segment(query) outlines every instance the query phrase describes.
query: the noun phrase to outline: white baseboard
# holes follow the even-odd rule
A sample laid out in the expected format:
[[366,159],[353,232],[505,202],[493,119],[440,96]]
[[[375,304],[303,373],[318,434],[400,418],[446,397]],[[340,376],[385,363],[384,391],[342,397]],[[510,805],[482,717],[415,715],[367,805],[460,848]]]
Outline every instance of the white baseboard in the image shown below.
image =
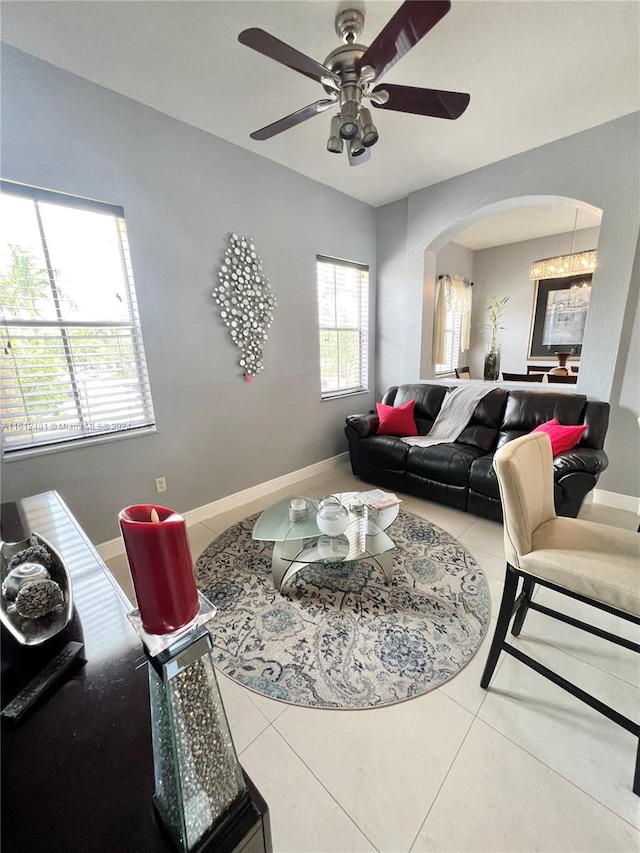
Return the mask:
[[[249,488],[225,497],[183,513],[187,526],[191,526],[211,517],[226,512],[288,486],[302,479],[306,479],[336,468],[348,461],[349,457],[348,451],[338,455]],[[122,539],[119,537],[99,544],[96,548],[101,558],[106,561],[125,553]]]
[[640,513],[640,498],[629,495],[622,494],[596,488],[591,493],[593,496],[592,501],[594,505],[604,505],[613,508],[627,511],[635,513]]

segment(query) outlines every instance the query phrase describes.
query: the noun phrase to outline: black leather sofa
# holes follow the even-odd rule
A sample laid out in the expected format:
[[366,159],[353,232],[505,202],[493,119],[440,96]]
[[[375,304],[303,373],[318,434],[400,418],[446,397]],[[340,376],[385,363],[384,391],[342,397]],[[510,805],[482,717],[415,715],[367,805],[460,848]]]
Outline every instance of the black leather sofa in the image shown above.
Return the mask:
[[[529,432],[536,426],[556,417],[562,425],[587,424],[588,428],[577,447],[554,458],[554,496],[558,515],[576,517],[586,495],[596,484],[599,476],[609,463],[603,447],[609,416],[609,403],[587,400],[585,395],[545,390],[510,390],[497,386],[479,402],[468,424],[456,442],[423,448],[411,446],[394,436],[377,435],[378,417],[372,413],[346,417],[346,430],[353,473],[364,481],[395,492],[407,493],[498,521],[503,520],[497,480],[492,465],[494,451],[505,443]],[[430,431],[449,386],[442,384],[419,383],[391,387],[381,400],[384,404],[398,406],[415,399],[414,413],[419,435],[425,435]]]

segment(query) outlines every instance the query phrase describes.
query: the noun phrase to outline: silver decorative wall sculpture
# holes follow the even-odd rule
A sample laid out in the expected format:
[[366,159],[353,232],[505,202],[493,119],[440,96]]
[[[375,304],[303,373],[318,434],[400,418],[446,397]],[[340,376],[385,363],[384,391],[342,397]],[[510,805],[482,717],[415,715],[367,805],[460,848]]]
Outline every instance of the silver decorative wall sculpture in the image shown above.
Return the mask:
[[257,253],[252,239],[239,236],[235,233],[230,236],[230,244],[218,274],[219,282],[212,295],[219,306],[221,318],[230,331],[231,338],[241,351],[240,363],[247,381],[252,381],[253,377],[264,369],[262,358],[264,344],[268,338],[267,331],[272,326],[274,310],[277,304],[269,278],[264,274],[262,261]]

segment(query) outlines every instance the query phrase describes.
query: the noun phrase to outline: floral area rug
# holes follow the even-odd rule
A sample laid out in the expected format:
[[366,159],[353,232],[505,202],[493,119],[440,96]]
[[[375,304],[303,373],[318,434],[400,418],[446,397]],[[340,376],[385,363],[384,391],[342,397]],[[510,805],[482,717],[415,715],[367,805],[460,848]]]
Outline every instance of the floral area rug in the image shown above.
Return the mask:
[[489,589],[481,568],[454,537],[427,521],[402,510],[388,532],[396,544],[393,584],[386,587],[381,569],[365,560],[347,564],[312,564],[298,572],[279,593],[274,587],[271,574],[272,543],[252,540],[251,533],[257,514],[229,527],[200,556],[195,567],[198,586],[218,609],[209,627],[213,639],[215,664],[230,678],[273,699],[304,706],[337,709],[368,708],[396,703],[429,691],[453,677],[474,655],[487,629],[490,612]]

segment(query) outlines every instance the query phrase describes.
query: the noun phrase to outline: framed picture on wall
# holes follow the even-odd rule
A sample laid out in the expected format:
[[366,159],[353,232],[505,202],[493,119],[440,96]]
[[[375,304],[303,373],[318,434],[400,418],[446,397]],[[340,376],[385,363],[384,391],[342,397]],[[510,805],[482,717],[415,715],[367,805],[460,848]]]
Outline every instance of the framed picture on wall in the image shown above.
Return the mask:
[[556,352],[570,352],[576,358],[580,357],[590,299],[592,274],[561,278],[537,280],[535,287],[528,358],[543,358],[556,359]]

